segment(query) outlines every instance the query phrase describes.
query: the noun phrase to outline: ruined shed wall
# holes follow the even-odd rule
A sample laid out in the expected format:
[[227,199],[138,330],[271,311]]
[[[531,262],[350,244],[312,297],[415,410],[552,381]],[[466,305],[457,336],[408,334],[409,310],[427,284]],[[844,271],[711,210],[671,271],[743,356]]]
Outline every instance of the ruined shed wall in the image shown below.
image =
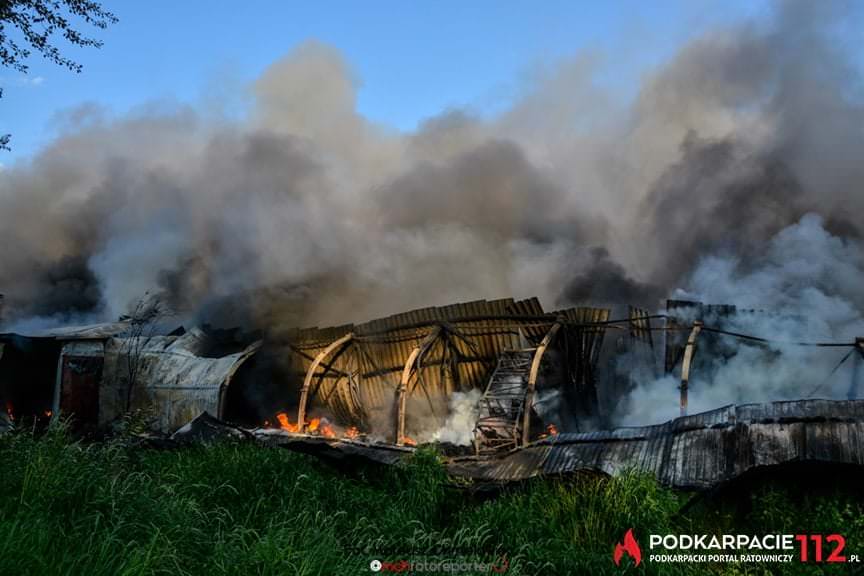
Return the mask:
[[[104,371],[99,396],[99,423],[104,425],[122,416],[127,410],[127,398],[131,410],[142,409],[152,411],[157,427],[163,431],[173,431],[205,411],[221,418],[225,392],[237,370],[260,347],[257,343],[241,352],[218,358],[206,358],[198,355],[202,334],[197,330],[193,330],[182,336],[160,336],[147,339],[136,351],[127,338],[112,338],[106,341]],[[136,374],[130,394],[130,361]]]

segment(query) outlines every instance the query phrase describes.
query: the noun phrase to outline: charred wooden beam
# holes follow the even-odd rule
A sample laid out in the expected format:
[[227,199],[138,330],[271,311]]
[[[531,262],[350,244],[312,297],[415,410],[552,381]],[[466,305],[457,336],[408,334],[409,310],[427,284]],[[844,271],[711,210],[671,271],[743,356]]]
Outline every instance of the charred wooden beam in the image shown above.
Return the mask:
[[405,426],[406,404],[408,392],[408,386],[412,374],[417,370],[416,366],[434,342],[440,335],[443,329],[440,324],[428,334],[420,344],[413,349],[403,369],[397,393],[396,445],[400,446],[404,445],[405,437]]
[[523,413],[522,430],[522,445],[524,446],[529,442],[531,414],[531,409],[536,388],[536,384],[542,360],[547,349],[557,334],[561,327],[561,323],[555,323],[546,334],[536,350],[533,358],[528,380]]
[[688,389],[692,362],[695,351],[695,346],[696,340],[703,327],[703,322],[699,321],[695,321],[686,344],[682,365],[680,391],[680,410],[681,416],[687,416],[688,394]]
[[318,354],[307,370],[301,390],[298,408],[297,425],[301,431],[305,428],[305,424],[306,410],[310,387],[316,371],[319,365],[332,353],[344,345],[347,345],[354,338],[354,333],[348,333],[330,344],[322,351]]

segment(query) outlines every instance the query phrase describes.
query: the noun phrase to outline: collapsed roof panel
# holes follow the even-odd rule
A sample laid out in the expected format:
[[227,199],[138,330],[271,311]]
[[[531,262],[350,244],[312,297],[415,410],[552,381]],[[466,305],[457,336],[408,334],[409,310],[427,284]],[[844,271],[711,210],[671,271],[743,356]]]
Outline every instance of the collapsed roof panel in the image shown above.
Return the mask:
[[777,465],[795,461],[809,461],[864,465],[864,444],[853,440],[864,434],[864,401],[799,400],[734,406],[679,418],[660,425],[585,433],[564,433],[553,436],[501,457],[483,459],[471,458],[456,459],[447,466],[451,473],[480,481],[499,482],[523,480],[534,476],[566,474],[581,471],[594,471],[613,475],[632,470],[651,473],[663,483],[676,488],[705,489],[735,478],[757,467]]

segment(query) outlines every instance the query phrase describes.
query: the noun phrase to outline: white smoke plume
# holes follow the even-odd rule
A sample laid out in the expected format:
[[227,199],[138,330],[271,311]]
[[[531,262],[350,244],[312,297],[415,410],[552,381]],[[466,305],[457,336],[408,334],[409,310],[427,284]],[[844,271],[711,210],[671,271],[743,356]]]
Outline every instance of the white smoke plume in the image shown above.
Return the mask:
[[[454,392],[449,399],[449,409],[447,418],[443,426],[433,432],[428,441],[449,443],[464,446],[472,444],[474,436],[474,428],[478,414],[478,404],[483,393],[476,388],[467,392]],[[421,439],[427,442],[427,437]]]
[[[707,257],[696,267],[685,289],[678,292],[676,296],[709,302],[734,303],[744,309],[765,309],[757,313],[741,312],[727,319],[727,330],[761,337],[774,341],[765,345],[709,334],[697,340],[696,355],[705,354],[706,338],[711,338],[712,353],[708,361],[693,372],[689,388],[689,413],[696,413],[728,404],[806,398],[858,398],[863,391],[864,375],[854,369],[861,363],[858,353],[847,348],[800,346],[801,342],[853,342],[864,334],[864,319],[861,315],[861,287],[864,280],[864,253],[859,243],[833,236],[824,229],[821,217],[808,213],[797,223],[781,231],[746,261],[735,255]],[[673,374],[639,384],[623,405],[616,421],[633,425],[654,423],[678,416],[679,379]],[[847,362],[836,368],[848,354]]]

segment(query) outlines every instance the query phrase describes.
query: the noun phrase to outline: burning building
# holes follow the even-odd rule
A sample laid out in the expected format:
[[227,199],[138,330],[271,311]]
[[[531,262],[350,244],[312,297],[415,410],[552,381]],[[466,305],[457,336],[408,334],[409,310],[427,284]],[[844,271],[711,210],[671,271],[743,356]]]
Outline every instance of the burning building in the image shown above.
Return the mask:
[[[846,400],[795,400],[724,407],[687,416],[688,391],[694,383],[699,394],[708,386],[715,362],[727,363],[733,353],[724,343],[727,338],[755,343],[769,357],[777,354],[766,339],[732,331],[737,316],[766,318],[765,312],[669,300],[664,314],[653,315],[631,306],[625,317],[612,319],[610,308],[581,307],[545,312],[537,299],[502,299],[420,309],[361,324],[289,330],[275,342],[228,337],[213,329],[165,327],[157,334],[130,333],[130,322],[37,332],[0,334],[0,399],[5,403],[7,425],[20,421],[45,422],[57,415],[70,415],[77,431],[106,427],[131,410],[148,412],[157,431],[196,434],[196,426],[233,426],[265,440],[307,450],[356,455],[384,462],[396,461],[419,443],[439,443],[452,457],[448,465],[452,473],[487,482],[518,480],[536,475],[591,470],[612,474],[631,468],[648,470],[669,485],[701,489],[762,466],[800,460],[864,464],[864,453],[854,441],[864,426],[864,402],[857,400],[859,364],[864,355],[862,339],[847,343],[791,343],[797,346],[848,348],[838,367],[853,357]],[[653,377],[676,384],[665,391],[666,402],[682,411],[680,419],[642,427],[614,428],[614,415],[621,402],[633,393],[634,379]]]
[[[261,414],[261,398],[276,396],[268,387],[285,387],[285,383],[251,379],[234,388],[235,408],[229,408],[228,419],[250,424],[281,419],[286,429],[308,430],[310,418],[323,417],[343,428],[398,445],[420,441],[472,439],[476,427],[480,446],[504,450],[520,445],[544,433],[548,419],[558,425],[566,418],[585,421],[597,417],[598,396],[595,373],[610,311],[602,308],[574,308],[545,313],[537,299],[518,301],[503,299],[421,309],[357,325],[296,330],[285,334],[283,344],[289,384],[296,393],[278,413]],[[555,394],[555,403],[535,404],[534,396]],[[460,409],[465,417],[457,422]]]
[[[147,109],[114,118],[90,117],[90,112],[28,161],[0,171],[0,285],[6,295],[0,376],[8,416],[76,413],[80,419],[103,425],[122,409],[152,408],[164,432],[203,411],[238,425],[327,440],[327,435],[377,441],[393,446],[435,441],[472,446],[476,456],[492,457],[560,437],[636,425],[646,427],[731,405],[818,399],[854,402],[858,396],[859,338],[864,332],[861,166],[859,154],[864,138],[855,42],[834,42],[845,12],[807,1],[778,4],[765,19],[705,32],[638,78],[627,95],[607,92],[606,73],[621,71],[596,69],[580,56],[550,66],[497,113],[445,110],[408,131],[386,129],[360,112],[356,76],[337,49],[317,43],[303,44],[265,70],[251,87],[248,115],[217,121],[189,106]],[[89,338],[30,328],[50,320],[65,326],[117,318],[146,290],[180,313],[187,325],[242,326],[263,338],[212,348],[205,337],[166,331],[135,347],[122,326]],[[538,295],[537,299],[468,301],[491,294]],[[695,301],[736,303],[739,308],[702,306]],[[427,303],[466,303],[419,309]],[[660,312],[662,298],[677,299]]]

